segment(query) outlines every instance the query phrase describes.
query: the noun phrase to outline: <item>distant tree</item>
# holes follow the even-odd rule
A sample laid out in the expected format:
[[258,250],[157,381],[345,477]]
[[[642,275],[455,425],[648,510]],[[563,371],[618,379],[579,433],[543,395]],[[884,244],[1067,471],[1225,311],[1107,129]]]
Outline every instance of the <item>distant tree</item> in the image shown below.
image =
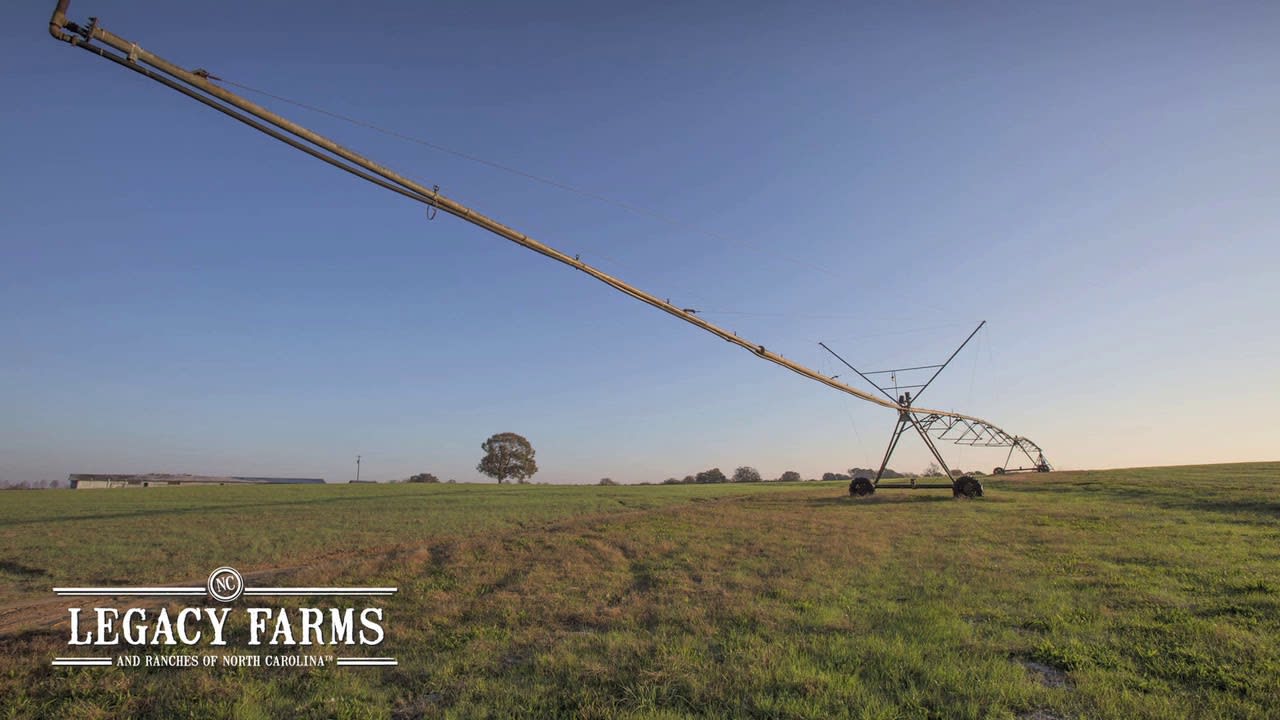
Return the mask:
[[698,480],[692,475],[686,475],[681,481],[682,484],[694,484]]
[[827,472],[823,474],[822,479],[824,481],[848,481],[851,479],[849,475],[838,473]]
[[748,482],[761,482],[762,476],[758,470],[749,466],[741,466],[734,471],[733,482],[743,483]]
[[962,470],[958,469],[951,469],[950,472],[951,476],[955,478],[961,477],[965,474]]
[[608,477],[601,479],[598,483],[598,485],[603,486],[615,486],[619,484]]
[[978,470],[974,470],[969,473],[968,474],[972,476],[981,476],[986,474],[982,471]]
[[535,451],[527,439],[515,433],[506,432],[496,434],[487,439],[482,445],[485,455],[477,466],[478,471],[497,480],[499,484],[508,479],[514,479],[521,483],[525,482],[536,473],[538,469],[535,460]]
[[798,482],[802,479],[798,472],[789,469],[780,476],[779,481],[784,482]]
[[681,481],[678,478],[670,477],[661,482],[664,485],[669,485],[680,484]]
[[937,463],[931,463],[926,469],[923,474],[924,477],[938,477],[942,476],[941,470]]
[[406,482],[411,483],[440,483],[439,478],[430,473],[421,473],[412,476],[407,479]]
[[61,481],[56,479],[51,482],[50,487],[54,489],[59,489],[61,486]]
[[[849,473],[850,478],[862,477],[873,478],[876,476],[877,469],[863,468],[854,467],[856,468],[850,468]],[[882,474],[882,478],[891,479],[904,477],[903,475],[889,468],[885,468]]]
[[719,468],[715,468],[698,473],[694,481],[700,484],[723,483],[728,482],[727,478]]

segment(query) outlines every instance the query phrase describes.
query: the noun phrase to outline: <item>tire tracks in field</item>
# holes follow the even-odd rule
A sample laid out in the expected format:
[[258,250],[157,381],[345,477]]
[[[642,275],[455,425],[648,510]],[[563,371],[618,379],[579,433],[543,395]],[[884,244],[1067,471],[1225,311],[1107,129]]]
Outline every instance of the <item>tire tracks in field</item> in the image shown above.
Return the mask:
[[[56,628],[70,625],[66,615],[68,606],[75,606],[78,602],[75,598],[55,596],[51,598],[31,599],[0,606],[0,641],[35,630]],[[173,603],[158,597],[153,599],[140,598],[121,601],[127,595],[114,596],[96,596],[105,600],[116,600],[110,605],[121,610],[133,608],[155,608]],[[262,569],[241,573],[245,580],[259,581],[305,568],[306,565]],[[183,586],[204,586],[205,578],[175,584]]]
[[[682,514],[699,508],[708,510],[721,505],[763,498],[774,498],[779,494],[803,493],[817,488],[799,488],[762,493],[750,492],[714,497],[691,497],[682,501],[658,506],[581,514],[537,522],[516,521],[512,526],[483,534],[486,540],[508,540],[532,533],[558,533],[595,527],[605,523],[630,522],[646,516]],[[474,540],[478,534],[464,535],[453,533],[418,544],[392,544],[323,555],[313,561],[290,565],[265,567],[241,572],[246,583],[356,563],[368,564],[398,560],[424,554],[435,563],[447,562],[456,548]],[[0,647],[15,638],[34,632],[56,630],[70,626],[66,610],[76,604],[76,599],[54,596],[23,599],[0,606]],[[161,598],[140,598],[124,600],[125,596],[98,596],[102,600],[115,600],[111,606],[122,610],[133,608],[158,608],[174,602]],[[204,586],[206,577],[172,583],[184,586]]]

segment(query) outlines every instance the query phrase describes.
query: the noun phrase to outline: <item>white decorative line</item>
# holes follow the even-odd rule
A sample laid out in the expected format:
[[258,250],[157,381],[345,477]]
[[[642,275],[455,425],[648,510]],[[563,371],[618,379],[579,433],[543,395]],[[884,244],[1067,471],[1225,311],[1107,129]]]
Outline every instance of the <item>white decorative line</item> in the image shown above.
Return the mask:
[[[53,592],[60,596],[204,596],[208,594],[206,588],[198,587],[68,587],[64,588],[53,588]],[[320,596],[324,595],[343,596],[363,595],[368,596],[388,596],[399,592],[397,587],[246,587],[242,594],[257,596]]]
[[308,596],[319,595],[340,595],[344,596],[357,595],[366,595],[381,596],[395,594],[399,589],[395,587],[246,587],[243,595],[304,595]]
[[122,587],[118,588],[106,587],[73,587],[59,588],[55,587],[52,592],[61,596],[122,596],[126,595],[139,596],[203,596],[207,594],[206,588],[200,587]]
[[111,666],[115,663],[111,657],[102,658],[83,658],[55,657],[51,664],[54,666]]
[[339,666],[394,666],[398,665],[398,661],[394,658],[355,658],[337,657],[334,663]]

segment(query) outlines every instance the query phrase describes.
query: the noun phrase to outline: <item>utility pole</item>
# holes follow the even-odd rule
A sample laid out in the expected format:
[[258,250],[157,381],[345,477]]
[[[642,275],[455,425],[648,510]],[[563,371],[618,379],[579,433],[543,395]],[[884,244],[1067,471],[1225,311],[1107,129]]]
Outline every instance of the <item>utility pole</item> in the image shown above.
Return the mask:
[[357,470],[356,475],[355,479],[358,483],[360,479],[360,474],[361,456],[357,454],[356,466]]

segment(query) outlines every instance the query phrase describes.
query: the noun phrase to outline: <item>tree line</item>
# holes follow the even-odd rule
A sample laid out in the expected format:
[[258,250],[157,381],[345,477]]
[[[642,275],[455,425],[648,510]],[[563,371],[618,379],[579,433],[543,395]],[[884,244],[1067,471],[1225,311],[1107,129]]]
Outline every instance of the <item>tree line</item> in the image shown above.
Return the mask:
[[[538,471],[533,446],[527,438],[512,432],[503,432],[491,436],[480,445],[485,454],[477,466],[478,471],[497,480],[499,484],[509,480],[524,484]],[[728,477],[718,466],[680,479],[671,476],[660,483],[665,485],[686,484],[746,483],[767,481],[755,467],[741,465]],[[820,478],[824,481],[849,481],[857,477],[875,478],[877,470],[854,467],[845,472],[826,472]],[[440,483],[440,479],[430,473],[419,473],[402,481],[414,483]],[[796,471],[789,470],[768,481],[779,482],[801,482],[803,477]],[[880,477],[890,479],[916,476],[902,473],[886,468]],[[942,472],[935,462],[922,474],[926,477],[941,476]],[[609,478],[601,478],[597,485],[608,486],[620,484]],[[953,474],[959,475],[961,471],[955,470]]]
[[[708,484],[733,482],[738,483],[762,482],[766,480],[756,468],[749,466],[741,466],[735,470],[732,476],[728,476],[718,467],[707,470],[679,479],[672,477],[668,478],[660,483],[665,485],[684,484]],[[778,477],[767,481],[779,482],[797,482],[802,480],[801,476],[797,471],[789,470]]]
[[39,481],[0,481],[0,489],[11,490],[34,489],[60,489],[65,486],[62,481],[56,480],[41,480]]

